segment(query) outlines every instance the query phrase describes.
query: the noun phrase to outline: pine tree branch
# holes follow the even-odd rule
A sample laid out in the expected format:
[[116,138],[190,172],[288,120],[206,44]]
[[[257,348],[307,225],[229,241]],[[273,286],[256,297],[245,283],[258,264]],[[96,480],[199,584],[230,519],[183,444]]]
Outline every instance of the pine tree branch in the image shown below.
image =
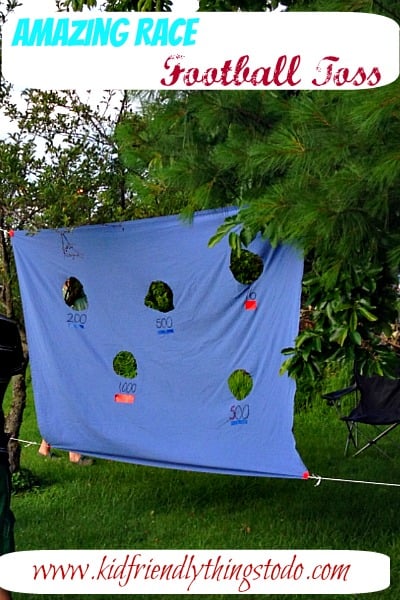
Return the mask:
[[393,17],[397,22],[399,18],[399,17],[398,13],[397,15],[389,9],[382,4],[379,0],[374,0],[374,3],[384,12],[391,17]]

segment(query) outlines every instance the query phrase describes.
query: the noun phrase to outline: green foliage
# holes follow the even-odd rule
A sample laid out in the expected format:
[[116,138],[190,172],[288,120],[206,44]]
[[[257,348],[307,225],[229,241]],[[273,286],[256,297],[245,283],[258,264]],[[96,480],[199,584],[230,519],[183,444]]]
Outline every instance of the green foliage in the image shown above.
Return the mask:
[[287,103],[282,97],[238,90],[233,93],[221,91],[216,93],[204,92],[162,92],[149,97],[144,94],[135,95],[142,104],[140,117],[134,115],[123,120],[117,127],[116,136],[120,153],[128,173],[128,180],[132,189],[139,190],[140,201],[163,210],[164,204],[177,207],[189,219],[195,210],[240,204],[249,188],[264,187],[272,182],[270,174],[256,174],[249,176],[248,171],[253,169],[248,159],[248,148],[254,141],[266,139],[275,123],[281,119]]
[[[15,172],[3,169],[4,177],[15,178],[15,174],[21,173],[22,182],[12,194],[7,193],[8,211],[14,228],[21,226],[35,230],[41,227],[67,227],[96,222],[120,221],[125,217],[132,205],[133,198],[126,188],[125,174],[113,135],[115,124],[125,112],[131,109],[126,93],[114,91],[104,92],[95,106],[90,101],[90,94],[86,100],[75,91],[49,91],[27,90],[21,94],[23,102],[15,103],[8,95],[3,101],[3,112],[18,129],[18,133],[10,135],[5,141],[7,149],[16,155],[13,160],[18,162]],[[18,213],[14,210],[15,203],[20,197],[22,205]]]
[[[241,222],[237,214],[226,218],[222,224],[218,227],[216,233],[209,239],[208,246],[211,248],[221,241],[225,236],[229,234],[230,241],[232,240],[231,235],[233,229],[238,227]],[[240,243],[240,238],[236,234],[234,244],[236,248],[238,239]],[[239,248],[241,248],[241,244],[239,244]]]
[[[107,11],[154,11],[159,12],[166,11],[170,11],[172,6],[172,0],[108,0],[105,7]],[[70,7],[73,11],[81,11],[85,5],[89,8],[98,8],[101,4],[100,0],[56,0],[56,4],[59,10],[69,10]]]
[[246,371],[242,369],[238,369],[231,373],[228,379],[228,385],[231,392],[236,399],[240,401],[246,398],[250,393],[253,387],[253,381],[251,375]]
[[[399,9],[386,1],[356,0],[285,0],[284,4],[291,10],[349,11],[382,13],[394,19],[399,19]],[[199,11],[221,11],[225,12],[241,10],[246,11],[257,11],[274,10],[279,4],[278,0],[199,0]],[[105,5],[105,10],[110,11],[170,11],[172,6],[172,0],[106,0]],[[58,10],[66,10],[81,11],[85,5],[90,8],[97,8],[101,6],[100,0],[55,0]],[[16,0],[8,0],[8,4],[13,4]]]
[[[305,258],[304,305],[312,308],[313,327],[301,332],[294,348],[294,355],[284,365],[292,376],[309,378],[320,376],[326,361],[357,361],[359,367],[368,372],[390,373],[393,355],[391,347],[382,343],[397,315],[397,298],[394,292],[400,265],[400,215],[398,197],[400,185],[400,164],[397,159],[400,136],[400,82],[391,85],[369,90],[342,93],[328,92],[300,92],[294,95],[264,91],[160,93],[148,98],[141,95],[142,109],[139,126],[136,119],[123,123],[117,133],[119,148],[126,167],[138,181],[137,167],[147,165],[146,176],[139,176],[151,203],[156,203],[161,188],[165,197],[175,195],[186,200],[184,214],[191,216],[193,210],[219,206],[238,205],[238,215],[227,219],[209,241],[211,247],[227,236],[237,258],[258,232],[273,244],[288,243],[298,248]],[[361,9],[370,10],[370,6],[359,3]]]
[[165,282],[161,281],[153,281],[150,285],[148,292],[145,298],[144,303],[147,307],[166,313],[174,309],[173,298],[173,293],[170,287]]
[[248,11],[264,11],[266,7],[266,0],[199,0],[199,11],[223,12],[236,11],[240,8],[241,10]]
[[223,239],[228,234],[229,244],[231,248],[230,269],[237,282],[247,285],[254,283],[261,275],[264,267],[261,257],[248,250],[243,248],[243,246],[248,246],[255,236],[249,227],[243,227],[240,232],[234,231],[240,223],[238,215],[233,215],[225,219],[221,226],[219,226],[215,234],[209,240],[208,246],[213,247]]
[[22,468],[16,472],[12,473],[12,495],[22,494],[29,492],[37,492],[40,488],[40,481],[38,477],[28,468]]
[[[304,281],[305,305],[310,308],[303,311],[303,328],[296,340],[294,348],[283,349],[284,354],[290,356],[282,366],[282,373],[286,370],[297,379],[306,377],[309,381],[320,379],[325,373],[323,364],[335,362],[345,364],[354,364],[360,373],[392,376],[398,363],[398,356],[391,345],[384,343],[385,336],[391,336],[390,323],[394,323],[398,313],[399,301],[394,280],[386,275],[381,267],[372,267],[370,264],[364,267],[351,265],[337,275],[336,286],[323,286],[323,275],[309,274]],[[381,288],[386,288],[385,298],[380,298]]]
[[[398,7],[392,2],[385,1],[363,0],[284,0],[281,4],[285,5],[291,11],[313,11],[373,12],[378,14],[383,13],[390,17],[398,20],[400,16]],[[199,10],[202,11],[257,11],[274,10],[279,3],[278,0],[199,0]]]
[[113,368],[116,373],[120,376],[126,378],[135,378],[137,375],[137,362],[135,358],[131,352],[127,351],[120,351],[115,357],[113,361]]
[[250,285],[256,281],[261,276],[264,266],[261,257],[246,249],[241,249],[240,254],[232,250],[230,262],[230,269],[235,279],[240,283],[244,285]]

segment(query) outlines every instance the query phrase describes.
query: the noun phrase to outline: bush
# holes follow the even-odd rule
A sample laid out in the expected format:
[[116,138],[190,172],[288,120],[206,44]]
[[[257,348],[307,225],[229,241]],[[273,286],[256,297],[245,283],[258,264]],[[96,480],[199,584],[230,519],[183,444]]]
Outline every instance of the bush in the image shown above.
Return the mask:
[[12,476],[12,494],[15,495],[29,492],[36,491],[40,488],[40,481],[29,469],[25,468],[21,468],[20,470],[13,473]]

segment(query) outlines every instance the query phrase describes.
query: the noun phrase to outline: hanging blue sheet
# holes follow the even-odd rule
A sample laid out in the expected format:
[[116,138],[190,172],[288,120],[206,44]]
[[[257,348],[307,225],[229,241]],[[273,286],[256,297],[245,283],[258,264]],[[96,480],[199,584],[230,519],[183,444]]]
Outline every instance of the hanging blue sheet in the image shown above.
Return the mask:
[[64,230],[42,230],[34,235],[18,230],[12,238],[27,330],[36,410],[41,434],[53,447],[106,458],[154,466],[232,474],[301,478],[306,469],[297,451],[292,431],[295,384],[289,377],[279,375],[283,348],[292,345],[297,334],[303,262],[291,247],[272,248],[265,240],[256,239],[248,249],[262,259],[260,277],[252,284],[239,283],[230,270],[230,249],[226,240],[209,249],[207,243],[218,227],[235,210],[198,212],[190,225],[174,216]]

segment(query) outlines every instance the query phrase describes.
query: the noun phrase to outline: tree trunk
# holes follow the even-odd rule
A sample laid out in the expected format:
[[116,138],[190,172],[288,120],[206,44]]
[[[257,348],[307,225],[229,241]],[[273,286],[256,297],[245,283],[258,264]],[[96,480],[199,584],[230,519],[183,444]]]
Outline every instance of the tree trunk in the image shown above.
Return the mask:
[[[5,420],[5,431],[11,435],[11,437],[18,438],[23,418],[23,414],[26,404],[26,388],[25,371],[24,373],[13,377],[12,383],[13,393],[13,397],[11,406]],[[17,472],[20,468],[21,448],[20,443],[11,439],[8,446],[9,454],[10,469],[11,473]]]
[[[19,437],[19,434],[23,418],[23,414],[26,404],[26,367],[28,363],[28,352],[26,336],[23,326],[21,325],[22,319],[22,312],[19,307],[18,313],[21,313],[21,319],[15,319],[16,306],[13,290],[13,282],[15,275],[12,265],[12,254],[8,237],[4,230],[5,226],[3,219],[1,219],[0,252],[0,268],[3,281],[1,288],[1,295],[0,302],[4,311],[7,316],[20,322],[19,330],[25,359],[25,368],[23,373],[12,378],[12,385],[13,395],[11,407],[8,414],[5,417],[5,431],[15,438]],[[18,442],[10,441],[8,447],[9,451],[10,469],[13,474],[20,469],[21,448]]]
[[[5,431],[15,438],[19,437],[21,427],[23,419],[23,415],[26,404],[27,391],[26,378],[26,371],[29,358],[25,331],[20,329],[20,334],[24,357],[24,369],[22,373],[13,377],[11,382],[12,388],[12,400],[10,408],[5,418]],[[8,447],[11,474],[20,470],[21,447],[18,441],[10,440]]]

